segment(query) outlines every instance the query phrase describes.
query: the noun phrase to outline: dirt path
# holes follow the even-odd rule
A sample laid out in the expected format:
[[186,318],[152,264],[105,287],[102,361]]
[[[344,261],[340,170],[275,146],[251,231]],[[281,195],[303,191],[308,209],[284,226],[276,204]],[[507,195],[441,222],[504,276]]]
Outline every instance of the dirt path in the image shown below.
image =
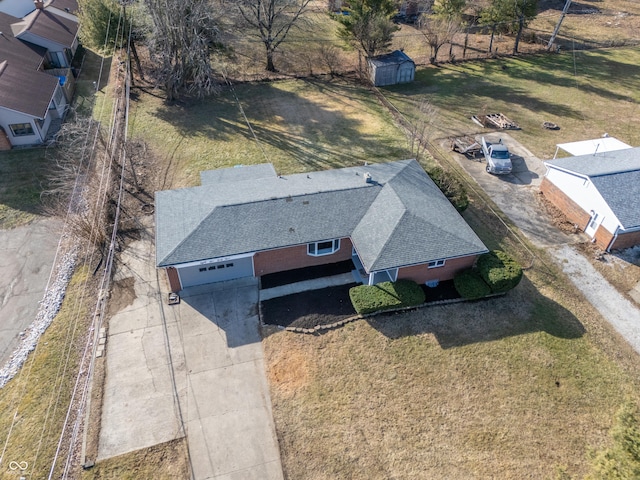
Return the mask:
[[629,343],[636,351],[640,354],[640,311],[613,287],[609,283],[591,264],[585,257],[570,246],[565,245],[549,250],[573,283],[589,301]]

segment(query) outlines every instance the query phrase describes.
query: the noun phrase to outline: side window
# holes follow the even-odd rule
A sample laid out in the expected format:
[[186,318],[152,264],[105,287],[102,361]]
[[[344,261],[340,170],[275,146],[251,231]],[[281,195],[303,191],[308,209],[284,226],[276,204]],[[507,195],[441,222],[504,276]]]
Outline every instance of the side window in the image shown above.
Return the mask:
[[22,136],[35,135],[31,123],[22,123],[20,124],[10,124],[9,126],[11,130],[14,137]]

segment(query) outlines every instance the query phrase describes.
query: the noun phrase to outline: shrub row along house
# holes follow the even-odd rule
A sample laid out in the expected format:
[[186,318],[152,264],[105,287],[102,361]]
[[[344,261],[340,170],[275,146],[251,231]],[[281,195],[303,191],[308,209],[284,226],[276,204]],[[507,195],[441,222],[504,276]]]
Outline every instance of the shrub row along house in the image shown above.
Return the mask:
[[191,286],[245,277],[258,277],[272,273],[352,260],[354,277],[360,282],[371,285],[386,281],[406,279],[429,284],[451,279],[460,271],[473,266],[478,256],[489,251],[415,159],[284,176],[277,175],[271,163],[201,172],[201,186],[156,192],[156,265],[166,270],[171,290],[175,292]]
[[[543,194],[567,216],[569,220],[582,230],[601,248],[608,251],[612,249],[621,249],[640,244],[640,148],[632,148],[612,138],[601,139],[560,145],[575,156],[550,160],[545,162],[547,170],[540,187]],[[588,149],[591,153],[585,154]]]
[[[12,147],[42,144],[61,121],[72,97],[74,81],[70,67],[72,58],[78,46],[78,22],[74,13],[77,9],[77,0],[49,0],[46,4],[41,1],[31,2],[16,0],[0,0],[0,149],[8,149]],[[29,12],[20,17],[13,16],[24,12]]]

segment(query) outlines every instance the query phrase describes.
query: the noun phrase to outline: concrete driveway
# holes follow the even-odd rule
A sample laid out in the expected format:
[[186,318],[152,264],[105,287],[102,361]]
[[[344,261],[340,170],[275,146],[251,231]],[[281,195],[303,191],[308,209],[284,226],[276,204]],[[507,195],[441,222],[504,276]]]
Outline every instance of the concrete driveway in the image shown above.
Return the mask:
[[269,389],[267,384],[261,339],[258,328],[258,281],[252,278],[188,289],[182,292],[182,302],[178,307],[169,307],[181,330],[187,376],[187,395],[183,402],[194,478],[224,480],[274,480],[283,478],[278,444],[273,422]]
[[27,225],[8,230],[0,230],[0,242],[3,254],[0,258],[0,326],[0,367],[4,365],[19,342],[19,333],[24,330],[34,321],[48,281],[60,236],[61,223],[58,219],[47,218],[37,220]]
[[167,306],[167,292],[155,269],[152,232],[149,228],[139,241],[132,242],[122,254],[114,280],[117,285],[109,302],[123,304],[110,320],[106,349],[106,373],[98,456],[100,460],[186,436],[194,479],[239,480],[278,480],[283,478],[258,325],[258,285],[255,279],[239,280],[185,290],[180,305]]
[[[536,157],[527,149],[505,132],[484,134],[485,138],[491,142],[497,142],[501,139],[507,146],[512,154],[513,172],[508,175],[493,175],[486,172],[486,162],[482,159],[469,159],[463,155],[455,153],[451,153],[458,162],[493,200],[498,206],[520,229],[534,244],[544,247],[578,242],[585,239],[579,235],[567,235],[555,228],[549,216],[545,213],[537,199],[538,189],[546,170],[542,161]],[[477,135],[476,140],[480,143],[482,135]]]

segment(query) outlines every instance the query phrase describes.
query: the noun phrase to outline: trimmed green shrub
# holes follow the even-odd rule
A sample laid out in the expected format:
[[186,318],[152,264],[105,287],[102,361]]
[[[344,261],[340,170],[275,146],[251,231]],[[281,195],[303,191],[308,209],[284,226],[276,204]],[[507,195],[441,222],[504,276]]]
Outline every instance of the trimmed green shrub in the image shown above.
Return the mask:
[[516,260],[506,253],[499,250],[495,250],[485,254],[481,255],[478,260],[477,265],[478,272],[491,289],[492,293],[504,293],[516,287],[522,278],[523,272],[521,267]]
[[350,298],[357,313],[362,314],[366,314],[379,311],[420,305],[425,302],[425,294],[421,287],[413,281],[405,280],[401,280],[396,282],[384,282],[373,286],[363,285],[352,287],[349,291]]
[[440,167],[434,167],[428,171],[429,176],[454,206],[458,212],[462,212],[469,206],[469,201],[465,187],[452,173],[445,170]]
[[483,279],[477,271],[471,269],[467,269],[457,274],[454,279],[454,285],[458,293],[465,299],[476,299],[484,297],[491,293],[491,288]]

